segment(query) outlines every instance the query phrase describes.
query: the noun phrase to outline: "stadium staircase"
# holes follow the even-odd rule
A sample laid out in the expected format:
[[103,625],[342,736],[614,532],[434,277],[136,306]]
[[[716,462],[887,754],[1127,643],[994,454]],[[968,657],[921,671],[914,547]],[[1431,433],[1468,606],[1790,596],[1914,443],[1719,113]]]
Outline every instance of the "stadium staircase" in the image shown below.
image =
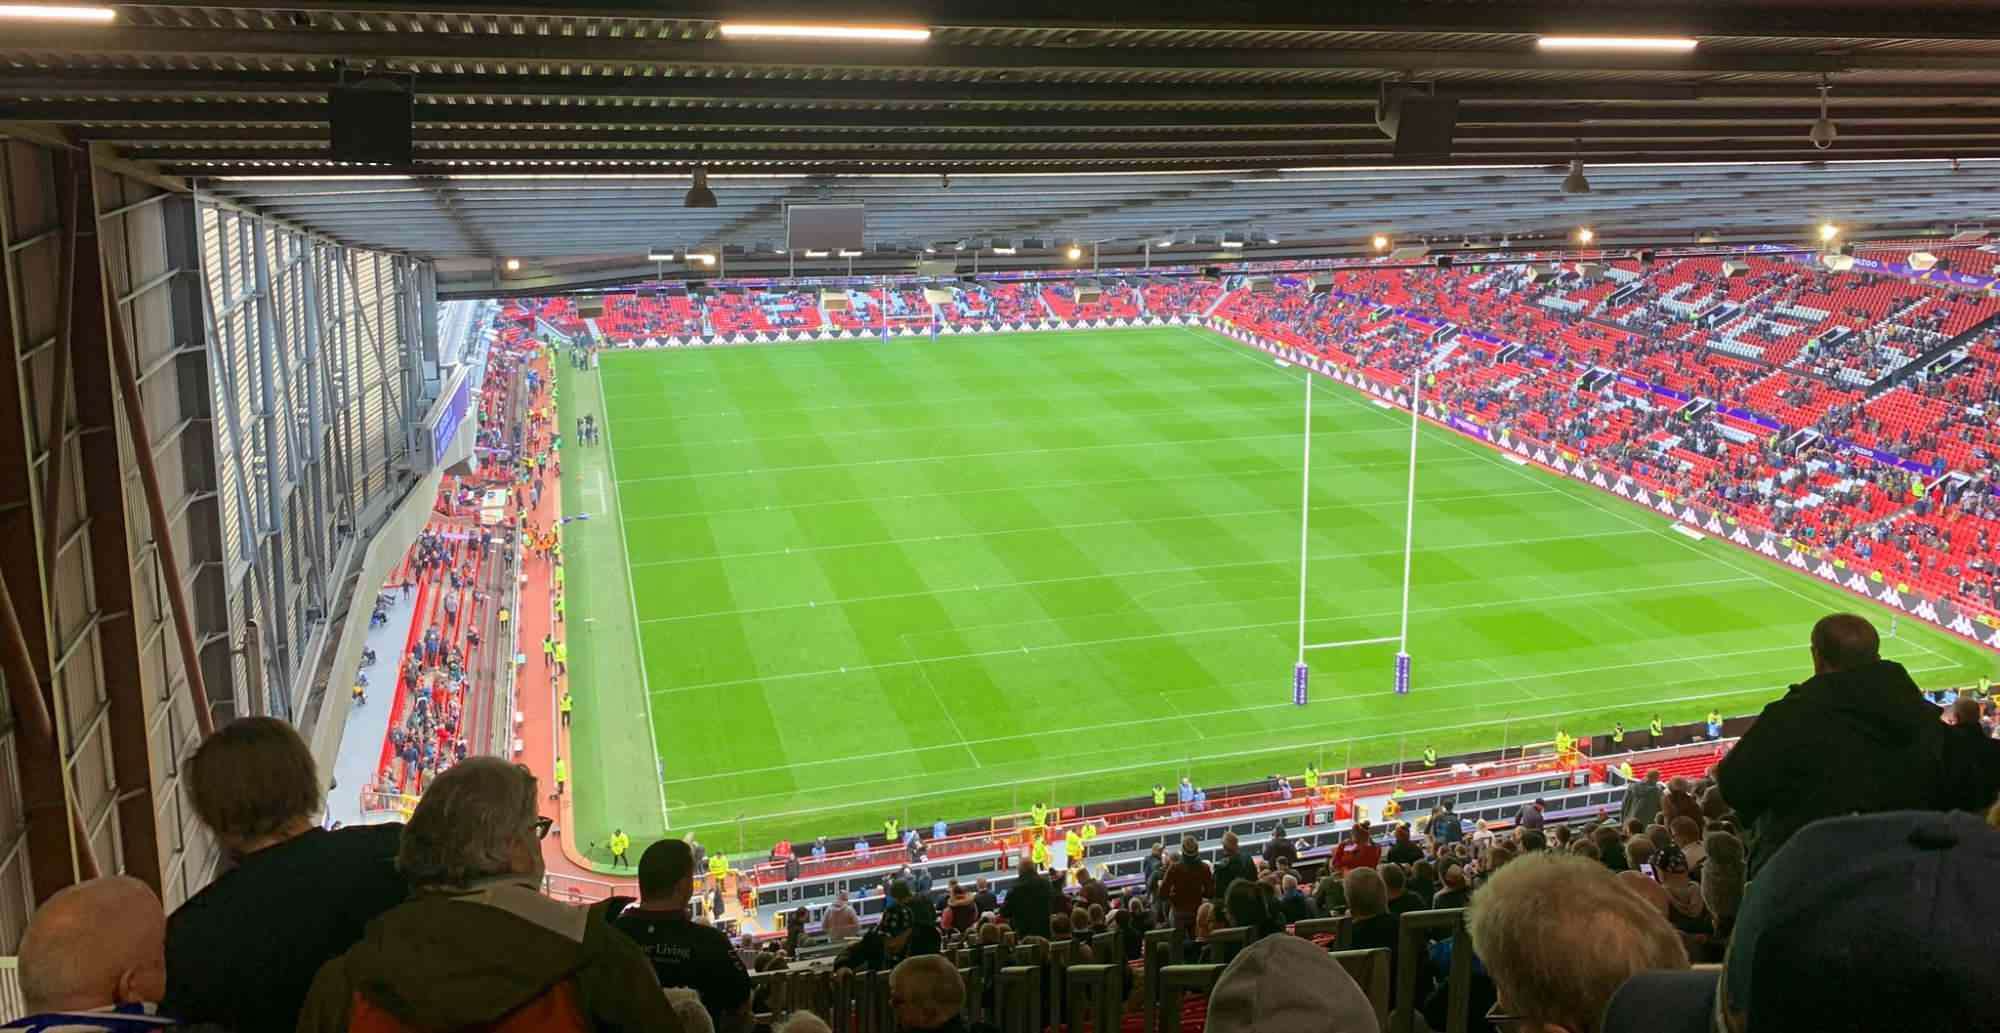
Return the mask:
[[2000,326],[2000,312],[1994,312],[1964,331],[1946,339],[1870,385],[1866,393],[1866,398],[1873,399],[1879,397],[1958,349],[1970,347],[1990,329]]

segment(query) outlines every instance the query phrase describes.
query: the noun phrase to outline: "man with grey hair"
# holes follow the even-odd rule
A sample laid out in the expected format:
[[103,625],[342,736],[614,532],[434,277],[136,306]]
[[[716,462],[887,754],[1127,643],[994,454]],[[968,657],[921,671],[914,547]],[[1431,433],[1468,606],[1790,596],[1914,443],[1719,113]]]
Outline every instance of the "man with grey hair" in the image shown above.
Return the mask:
[[962,1033],[967,1029],[961,1014],[965,997],[965,987],[957,967],[943,956],[933,954],[909,958],[897,965],[890,975],[890,998],[899,1029],[913,1031],[940,1031],[944,1033]]
[[640,948],[609,924],[604,903],[587,910],[559,903],[541,894],[542,844],[551,820],[537,815],[539,796],[535,775],[520,765],[481,756],[463,761],[439,776],[424,794],[405,829],[397,864],[411,885],[412,899],[375,920],[360,943],[320,969],[296,1028],[302,1033],[339,1033],[353,1026],[411,1026],[433,1030],[483,1026],[506,1020],[524,1028],[562,1028],[577,1015],[598,1031],[683,1030]]
[[[1679,935],[1658,910],[1625,886],[1603,865],[1584,857],[1543,852],[1515,860],[1493,875],[1472,898],[1466,918],[1474,949],[1494,981],[1498,1002],[1489,1018],[1499,1028],[1592,1030],[1619,987],[1637,971],[1688,968],[1689,960]],[[1503,1016],[1515,1021],[1511,1026],[1498,1020]]]
[[176,1026],[174,1020],[157,1014],[156,1003],[165,991],[165,916],[160,900],[146,884],[130,877],[112,876],[75,884],[54,894],[33,913],[19,947],[18,974],[22,998],[29,1015],[4,1026],[0,1030],[128,1033]]

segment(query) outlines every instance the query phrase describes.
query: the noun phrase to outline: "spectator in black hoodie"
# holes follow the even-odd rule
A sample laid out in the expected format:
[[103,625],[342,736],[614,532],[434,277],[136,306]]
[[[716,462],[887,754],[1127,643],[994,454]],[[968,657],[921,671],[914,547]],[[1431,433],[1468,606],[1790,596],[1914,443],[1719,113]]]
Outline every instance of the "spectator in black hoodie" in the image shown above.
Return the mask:
[[1901,810],[1942,810],[1969,805],[1967,788],[1991,776],[1992,760],[1972,755],[1971,742],[1955,740],[1901,664],[1879,658],[1879,635],[1866,619],[1854,614],[1834,614],[1815,623],[1810,642],[1815,675],[1769,705],[1717,768],[1718,789],[1751,835],[1750,878],[1797,831],[1815,820],[1836,815]]

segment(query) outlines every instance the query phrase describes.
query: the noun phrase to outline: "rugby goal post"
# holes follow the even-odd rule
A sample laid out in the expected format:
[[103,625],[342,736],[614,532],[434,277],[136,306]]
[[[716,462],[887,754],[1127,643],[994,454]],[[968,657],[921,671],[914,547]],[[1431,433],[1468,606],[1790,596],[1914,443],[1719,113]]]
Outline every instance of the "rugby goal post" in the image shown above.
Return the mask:
[[1309,543],[1311,500],[1312,396],[1315,373],[1308,367],[1305,372],[1305,393],[1303,410],[1298,622],[1297,627],[1297,655],[1293,676],[1293,705],[1308,705],[1309,667],[1306,654],[1313,651],[1395,643],[1397,647],[1394,662],[1392,687],[1396,695],[1407,695],[1410,689],[1411,659],[1408,648],[1409,612],[1414,526],[1414,498],[1417,470],[1417,447],[1421,422],[1421,384],[1426,362],[1413,363],[1409,392],[1410,428],[1407,468],[1399,630],[1396,635],[1316,643],[1307,642],[1307,604],[1309,581]]

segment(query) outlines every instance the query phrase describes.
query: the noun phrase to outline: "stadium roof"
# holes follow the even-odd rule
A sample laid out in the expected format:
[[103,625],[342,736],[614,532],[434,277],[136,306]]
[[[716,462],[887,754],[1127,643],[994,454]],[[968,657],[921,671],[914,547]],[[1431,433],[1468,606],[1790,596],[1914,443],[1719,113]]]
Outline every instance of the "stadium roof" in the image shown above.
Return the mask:
[[[1414,232],[1558,231],[1597,200],[1628,213],[1647,191],[1683,182],[1690,193],[1632,214],[1637,226],[1685,231],[1689,220],[1748,230],[1758,214],[1810,220],[1804,201],[1852,204],[1855,216],[1883,226],[1918,212],[1975,213],[1939,166],[1845,168],[1787,204],[1736,187],[1761,181],[1757,169],[1661,171],[1661,162],[1947,161],[2000,156],[2000,0],[1750,0],[1746,2],[1454,0],[1308,5],[1229,0],[1077,3],[908,0],[867,10],[798,4],[527,4],[501,0],[296,0],[115,4],[112,24],[8,23],[0,40],[0,119],[45,125],[347,240],[438,256],[580,258],[703,238],[750,244],[783,198],[822,191],[869,196],[871,242],[1022,232],[1086,239],[1118,234],[1231,229],[1253,216],[1274,233],[1313,233],[1312,206],[1400,202],[1382,210]],[[411,76],[417,89],[415,164],[366,172],[396,179],[339,187],[254,178],[358,173],[329,159],[326,91],[343,76],[371,71]],[[1484,166],[1393,184],[1371,172],[1336,190],[1329,174],[1279,170],[1379,169],[1393,160],[1373,107],[1391,81],[1461,100],[1452,164]],[[723,21],[841,21],[925,27],[923,43],[754,41],[722,36]],[[1677,35],[1699,41],[1684,52],[1540,49],[1542,34]],[[631,204],[674,208],[696,163],[712,171],[723,207],[634,226]],[[467,176],[665,175],[615,188],[571,178],[510,183]],[[1597,195],[1552,196],[1570,159],[1585,160]],[[1824,84],[1838,139],[1821,151],[1808,138]],[[1037,180],[966,180],[990,174],[1061,175]],[[936,187],[946,171],[958,180],[949,199]]]

